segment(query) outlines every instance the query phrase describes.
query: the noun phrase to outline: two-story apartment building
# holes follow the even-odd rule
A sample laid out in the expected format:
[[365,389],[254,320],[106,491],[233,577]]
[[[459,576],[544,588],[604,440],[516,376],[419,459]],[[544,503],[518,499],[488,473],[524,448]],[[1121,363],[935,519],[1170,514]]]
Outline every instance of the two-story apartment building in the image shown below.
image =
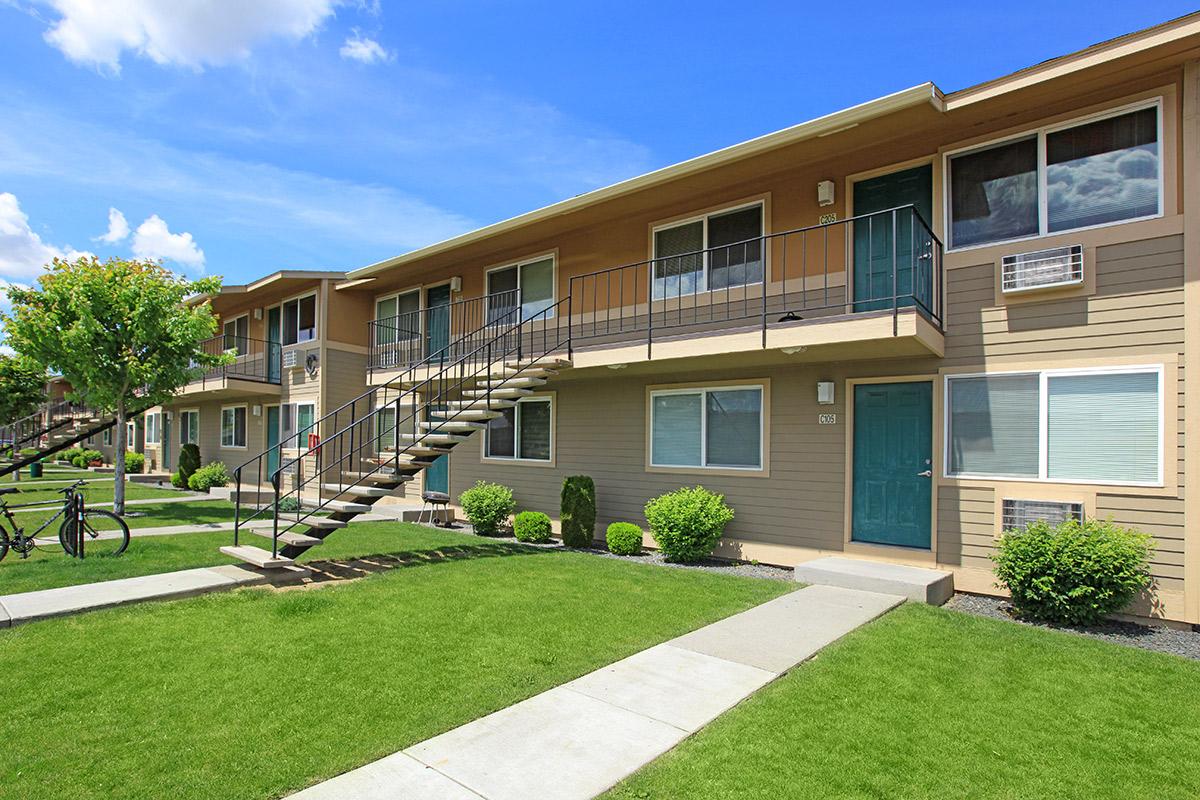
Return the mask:
[[[556,515],[564,476],[589,474],[597,484],[598,531],[615,519],[642,523],[646,500],[685,484],[721,491],[736,513],[717,554],[788,565],[831,553],[949,569],[961,590],[994,592],[990,557],[1000,531],[1035,517],[1104,516],[1154,536],[1154,593],[1137,610],[1176,621],[1200,622],[1200,493],[1185,491],[1199,457],[1184,432],[1199,425],[1200,315],[1200,15],[1193,15],[949,94],[929,82],[350,272],[342,283],[321,279],[319,309],[342,296],[357,311],[320,324],[337,327],[342,349],[318,348],[321,367],[356,382],[403,399],[376,403],[383,448],[421,449],[420,466],[446,448],[425,474],[425,485],[457,495],[480,478],[512,486],[519,506]],[[285,400],[226,386],[199,419],[200,440],[221,451],[225,414]],[[232,293],[214,299],[225,321],[250,312],[250,336],[267,323],[251,312],[268,304]],[[245,447],[271,446],[254,414],[247,411]],[[498,379],[531,360],[553,368]],[[281,284],[277,300],[286,303],[303,290]],[[411,409],[403,434],[387,424]],[[436,421],[463,415],[452,435]],[[325,398],[312,411],[318,420],[332,401]]]

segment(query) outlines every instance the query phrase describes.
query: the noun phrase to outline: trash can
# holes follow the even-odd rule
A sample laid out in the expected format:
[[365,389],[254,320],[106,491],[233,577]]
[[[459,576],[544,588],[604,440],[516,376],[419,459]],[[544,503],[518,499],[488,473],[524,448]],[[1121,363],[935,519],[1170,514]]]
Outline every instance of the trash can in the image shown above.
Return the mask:
[[35,461],[29,465],[29,478],[41,478],[43,474],[43,464],[39,461]]

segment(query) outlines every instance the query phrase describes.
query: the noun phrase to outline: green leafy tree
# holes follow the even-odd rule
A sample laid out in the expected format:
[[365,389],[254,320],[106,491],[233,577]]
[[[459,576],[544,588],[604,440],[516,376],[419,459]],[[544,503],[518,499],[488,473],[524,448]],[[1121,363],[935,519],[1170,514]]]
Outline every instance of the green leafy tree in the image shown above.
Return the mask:
[[31,415],[45,400],[46,370],[34,361],[21,355],[0,355],[0,425]]
[[[218,323],[207,303],[187,304],[189,296],[219,291],[220,279],[215,277],[194,281],[178,276],[156,262],[86,257],[71,261],[55,259],[31,290],[9,289],[12,313],[0,315],[13,348],[62,376],[73,385],[72,399],[116,416],[114,447],[117,454],[125,452],[126,420],[131,414],[165,401],[202,371],[228,362],[230,356],[203,353],[200,344],[215,334]],[[114,458],[116,495],[113,510],[124,514],[124,458]]]

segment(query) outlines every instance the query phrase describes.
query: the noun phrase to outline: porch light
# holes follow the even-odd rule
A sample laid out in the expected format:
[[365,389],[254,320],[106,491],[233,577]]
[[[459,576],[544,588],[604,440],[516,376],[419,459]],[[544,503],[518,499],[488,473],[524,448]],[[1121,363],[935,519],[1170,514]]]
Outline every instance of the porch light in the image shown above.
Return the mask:
[[835,401],[835,385],[833,381],[817,381],[817,403],[823,405],[832,405]]
[[831,180],[823,180],[818,182],[817,187],[817,196],[819,206],[823,207],[835,204],[835,183]]

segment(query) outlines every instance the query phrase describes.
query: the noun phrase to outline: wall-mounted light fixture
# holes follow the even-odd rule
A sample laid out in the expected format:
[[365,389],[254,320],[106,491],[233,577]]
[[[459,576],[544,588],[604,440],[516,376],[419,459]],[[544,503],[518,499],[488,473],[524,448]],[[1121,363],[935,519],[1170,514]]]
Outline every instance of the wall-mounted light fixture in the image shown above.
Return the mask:
[[835,383],[832,381],[823,381],[817,381],[817,403],[823,405],[832,405],[835,401]]
[[823,207],[835,204],[835,183],[831,180],[823,180],[818,182],[817,187],[817,197],[819,206]]
[[462,276],[453,276],[449,283],[450,291],[454,293],[460,293],[462,290]]
[[260,308],[255,308],[253,312],[253,318],[256,320],[261,320],[263,316],[263,310],[260,306]]

